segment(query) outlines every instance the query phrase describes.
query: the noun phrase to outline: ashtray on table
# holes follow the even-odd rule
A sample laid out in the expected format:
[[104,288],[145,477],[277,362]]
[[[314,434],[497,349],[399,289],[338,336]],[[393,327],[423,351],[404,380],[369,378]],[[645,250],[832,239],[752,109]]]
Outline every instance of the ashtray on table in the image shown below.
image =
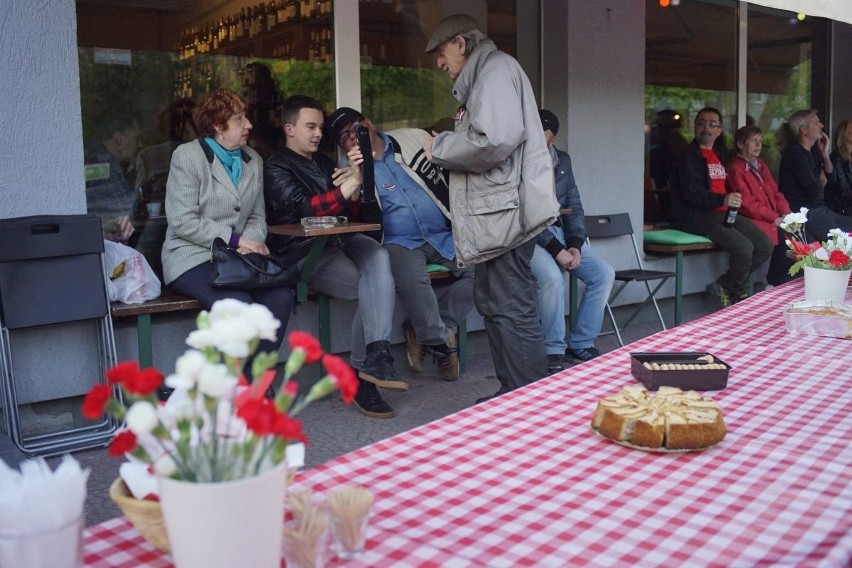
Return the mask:
[[717,357],[707,352],[632,352],[631,357],[631,374],[648,389],[654,391],[661,386],[668,386],[697,391],[712,390],[721,390],[725,388],[731,367]]
[[792,304],[785,309],[784,316],[787,331],[792,333],[848,339],[852,339],[852,305],[829,301],[800,301]]
[[348,222],[348,218],[344,216],[321,216],[317,217],[306,217],[301,219],[301,225],[305,228],[329,228],[345,224]]

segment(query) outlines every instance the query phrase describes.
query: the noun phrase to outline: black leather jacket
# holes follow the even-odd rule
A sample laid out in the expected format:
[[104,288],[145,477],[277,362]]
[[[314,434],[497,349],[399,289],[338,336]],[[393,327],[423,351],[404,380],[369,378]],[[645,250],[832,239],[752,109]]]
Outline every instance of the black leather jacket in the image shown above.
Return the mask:
[[[264,191],[267,225],[299,223],[303,217],[315,216],[310,201],[312,197],[329,191],[333,186],[331,178],[334,168],[332,160],[321,154],[315,154],[312,159],[305,158],[286,147],[270,155],[264,166]],[[273,255],[291,257],[294,261],[307,254],[313,239],[268,234],[267,243]]]
[[[287,148],[277,151],[266,160],[264,167],[264,191],[267,225],[299,223],[302,218],[318,215],[311,204],[311,198],[334,191],[332,176],[335,166],[331,159],[321,154],[315,154],[311,160]],[[266,240],[272,255],[298,260],[307,254],[313,239],[269,234]],[[379,210],[377,205],[371,206],[369,212],[366,205],[357,204],[345,199],[338,193],[339,215],[346,215],[352,220],[367,220],[375,223],[376,214],[372,209]]]
[[836,152],[832,152],[831,157],[835,172],[826,185],[824,194],[826,205],[833,211],[848,216],[852,216],[852,162],[843,158]]

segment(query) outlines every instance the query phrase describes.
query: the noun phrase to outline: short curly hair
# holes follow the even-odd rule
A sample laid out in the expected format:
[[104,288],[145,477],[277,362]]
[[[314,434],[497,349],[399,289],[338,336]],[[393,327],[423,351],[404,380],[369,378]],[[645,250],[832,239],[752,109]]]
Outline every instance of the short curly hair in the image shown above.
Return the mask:
[[228,120],[233,116],[245,111],[247,107],[247,101],[243,97],[228,89],[220,88],[204,96],[193,111],[193,118],[199,134],[203,136],[215,136],[217,127],[226,130]]

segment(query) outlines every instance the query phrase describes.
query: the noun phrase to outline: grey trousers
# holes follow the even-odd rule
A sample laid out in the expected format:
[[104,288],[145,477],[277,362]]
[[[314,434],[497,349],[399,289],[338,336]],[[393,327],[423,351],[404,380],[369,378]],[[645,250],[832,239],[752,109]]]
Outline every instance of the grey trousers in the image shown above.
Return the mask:
[[[390,256],[390,262],[398,296],[412,324],[419,344],[424,345],[439,345],[447,342],[447,328],[455,329],[467,316],[473,306],[473,270],[469,268],[458,268],[454,261],[446,259],[431,245],[427,243],[415,249],[409,249],[401,245],[389,244],[384,245]],[[448,267],[457,279],[449,285],[434,288],[426,271],[426,264],[436,264]]]
[[535,238],[491,260],[475,265],[474,297],[475,305],[483,317],[497,377],[501,384],[501,391],[510,391],[535,381],[547,375],[547,368],[545,346],[538,315],[536,285],[530,267],[530,261],[535,248]]
[[366,355],[366,345],[375,341],[388,341],[390,336],[395,302],[394,286],[388,254],[376,240],[361,234],[356,234],[341,240],[342,244],[333,237],[321,256],[308,280],[311,287],[331,297],[344,300],[356,300],[359,304],[351,328],[350,362],[353,367],[362,369]]
[[723,250],[730,254],[728,270],[717,279],[719,285],[735,294],[746,294],[748,290],[748,282],[749,274],[763,264],[772,255],[773,245],[769,237],[749,220],[741,215],[737,216],[734,226],[729,228],[722,225],[725,212],[713,212],[715,226],[708,233],[707,237]]

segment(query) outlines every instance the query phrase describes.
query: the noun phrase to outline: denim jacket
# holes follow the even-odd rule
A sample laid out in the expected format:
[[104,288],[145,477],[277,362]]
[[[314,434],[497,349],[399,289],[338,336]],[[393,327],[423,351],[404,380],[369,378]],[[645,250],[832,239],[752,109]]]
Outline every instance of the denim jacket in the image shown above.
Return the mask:
[[537,236],[537,244],[547,250],[554,258],[562,249],[575,248],[581,250],[585,240],[586,234],[583,208],[573,172],[570,156],[565,152],[551,146],[550,151],[554,166],[555,188],[556,197],[561,209],[572,209],[571,215],[561,214],[553,226],[561,227],[564,237],[565,246],[549,231],[544,231]]

